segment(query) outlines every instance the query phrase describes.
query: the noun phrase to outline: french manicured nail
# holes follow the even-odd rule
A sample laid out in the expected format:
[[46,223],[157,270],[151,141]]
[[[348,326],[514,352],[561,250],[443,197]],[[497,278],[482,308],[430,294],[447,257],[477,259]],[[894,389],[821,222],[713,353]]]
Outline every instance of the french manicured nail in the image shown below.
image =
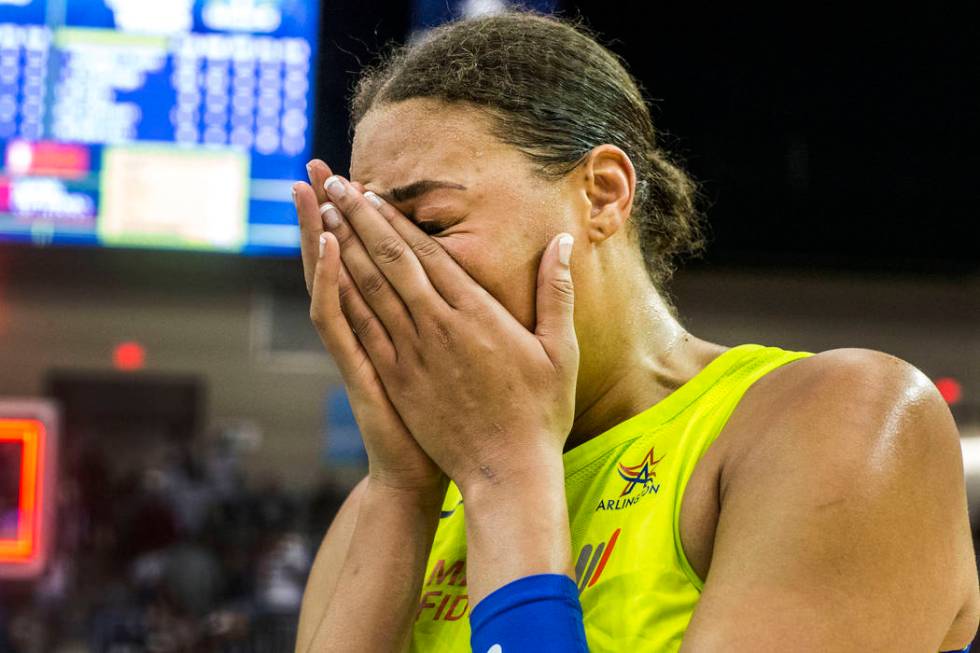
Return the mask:
[[380,207],[382,203],[381,198],[371,191],[364,192],[364,196],[374,207]]
[[564,234],[559,237],[558,246],[558,252],[559,262],[563,265],[568,266],[570,263],[570,259],[574,241],[574,237],[568,234]]
[[322,258],[327,235],[326,233],[322,233],[319,238],[319,249],[318,258]]
[[343,197],[346,194],[347,190],[343,182],[339,176],[334,175],[328,178],[324,183],[324,187],[330,197],[334,199],[338,199]]
[[330,229],[335,229],[341,224],[339,213],[335,206],[331,203],[327,202],[320,206],[320,213],[326,225]]
[[291,190],[292,198],[295,204],[298,190],[298,187],[299,183],[292,185]]
[[306,163],[306,167],[308,174],[309,179],[311,184],[313,183],[313,171],[312,162]]

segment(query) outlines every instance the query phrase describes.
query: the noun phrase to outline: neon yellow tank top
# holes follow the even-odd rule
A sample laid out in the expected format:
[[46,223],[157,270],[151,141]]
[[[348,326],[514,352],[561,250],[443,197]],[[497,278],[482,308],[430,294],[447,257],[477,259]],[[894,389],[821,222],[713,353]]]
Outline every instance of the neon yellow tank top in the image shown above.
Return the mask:
[[[743,394],[754,382],[775,368],[812,354],[746,343],[725,351],[680,388],[655,405],[564,454],[573,558],[588,641],[592,653],[632,651],[677,651],[704,586],[692,568],[682,548],[679,527],[682,495],[695,467],[724,426]],[[466,547],[463,508],[458,488],[450,483],[428,563],[413,632],[412,651],[417,653],[470,652],[469,606],[465,574]]]

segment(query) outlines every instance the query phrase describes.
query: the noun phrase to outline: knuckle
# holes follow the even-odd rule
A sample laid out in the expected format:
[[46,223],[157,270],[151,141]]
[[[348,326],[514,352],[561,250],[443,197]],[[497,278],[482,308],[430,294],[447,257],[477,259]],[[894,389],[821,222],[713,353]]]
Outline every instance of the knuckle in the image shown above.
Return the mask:
[[368,209],[369,205],[363,196],[357,195],[353,196],[349,193],[344,199],[345,201],[344,210],[345,214],[356,220],[360,219],[363,213]]
[[494,339],[486,337],[480,337],[474,344],[477,352],[484,356],[493,356],[499,353],[499,348],[498,343]]
[[442,349],[448,352],[454,351],[456,347],[456,340],[451,330],[444,323],[437,323],[434,329],[436,340]]
[[487,307],[478,303],[473,303],[459,308],[460,313],[465,318],[467,325],[473,325],[478,331],[481,325],[493,324],[496,320],[496,315]]
[[354,292],[355,288],[350,284],[343,284],[338,289],[338,298],[342,309],[346,313],[349,309],[354,297]]
[[372,315],[364,315],[355,319],[352,325],[352,329],[357,336],[361,337],[369,335],[378,325],[378,320],[376,316]]
[[399,386],[404,387],[409,385],[412,378],[410,374],[406,370],[406,366],[401,365],[397,365],[391,370],[390,375]]
[[569,279],[556,278],[551,280],[550,285],[551,291],[555,298],[563,302],[570,304],[574,302],[574,289],[572,281]]
[[378,241],[374,247],[374,254],[379,263],[388,264],[396,262],[402,259],[406,252],[406,247],[404,242],[400,239],[394,236],[389,236]]
[[454,305],[456,309],[460,313],[477,319],[484,315],[484,305],[476,298],[471,295],[464,295],[454,300]]
[[310,320],[321,340],[329,349],[338,325],[338,318],[343,321],[342,313],[335,315],[325,306],[321,303],[314,303],[311,307],[309,313]]
[[366,295],[377,295],[386,287],[386,279],[379,272],[372,272],[365,276],[362,282],[362,292]]
[[414,251],[418,258],[426,258],[434,256],[438,254],[442,251],[440,246],[432,238],[420,238],[412,243],[412,250]]
[[314,326],[318,331],[322,331],[326,326],[326,319],[322,311],[315,306],[311,306],[309,313],[310,320]]
[[338,242],[338,244],[341,248],[345,248],[356,237],[354,232],[345,222],[333,230],[333,233]]
[[454,334],[451,326],[448,321],[439,316],[435,316],[428,320],[427,328],[428,336],[443,350],[447,352],[453,352],[456,348],[457,339]]

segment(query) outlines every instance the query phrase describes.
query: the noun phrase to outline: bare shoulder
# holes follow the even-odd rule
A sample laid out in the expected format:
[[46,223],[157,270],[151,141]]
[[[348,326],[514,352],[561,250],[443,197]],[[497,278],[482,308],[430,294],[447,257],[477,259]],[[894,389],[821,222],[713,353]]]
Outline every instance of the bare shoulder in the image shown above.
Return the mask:
[[742,465],[810,460],[810,474],[850,478],[852,485],[884,476],[920,473],[928,469],[955,481],[955,488],[963,485],[962,458],[958,429],[944,400],[930,379],[910,363],[886,353],[857,348],[829,350],[789,364],[763,377],[749,391],[733,417],[732,429],[738,432],[739,446],[733,450],[724,471],[730,480]]
[[[838,614],[826,610],[825,631],[810,633],[826,649],[901,650],[894,633],[918,629],[922,651],[940,643],[961,646],[976,632],[980,596],[967,510],[959,434],[949,409],[932,382],[914,366],[889,354],[865,349],[835,349],[790,363],[762,377],[746,394],[726,426],[727,451],[719,476],[720,517],[702,613],[716,619],[740,613],[737,605],[771,602],[774,608],[799,599],[801,608],[849,597]],[[719,633],[720,626],[702,631]]]
[[[868,447],[889,442],[894,445],[897,438],[928,441],[932,444],[959,452],[959,435],[947,405],[929,378],[910,363],[886,353],[869,349],[847,348],[830,350],[796,361],[775,370],[758,381],[746,395],[739,409],[742,425],[758,434],[760,424],[769,425],[785,434],[798,433],[802,436],[815,433],[831,438],[858,439]],[[847,425],[851,428],[815,428],[829,423]],[[793,424],[814,427],[801,429],[786,429]]]
[[[797,390],[820,389],[823,395],[829,392],[835,396],[847,395],[855,389],[865,392],[864,399],[876,394],[884,398],[887,393],[912,389],[927,393],[931,392],[932,384],[924,374],[911,364],[897,357],[875,350],[859,348],[843,348],[825,351],[796,361],[772,372],[760,381],[773,387]],[[801,399],[820,397],[807,393],[801,395]],[[936,391],[934,397],[942,400]]]
[[884,352],[861,348],[839,348],[825,351],[801,360],[796,368],[786,368],[798,374],[808,376],[810,380],[834,384],[856,385],[868,388],[889,391],[915,389],[920,395],[924,391],[935,399],[942,400],[931,381],[917,368],[905,360]]

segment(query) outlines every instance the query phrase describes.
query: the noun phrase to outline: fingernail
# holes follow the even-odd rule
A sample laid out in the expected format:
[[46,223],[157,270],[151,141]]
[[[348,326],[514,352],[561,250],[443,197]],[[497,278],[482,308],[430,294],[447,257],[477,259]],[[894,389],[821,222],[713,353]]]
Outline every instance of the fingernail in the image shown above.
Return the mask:
[[313,175],[312,162],[306,164],[306,168],[308,173],[308,175],[311,185],[313,182]]
[[324,184],[324,187],[330,197],[336,199],[342,198],[346,193],[346,188],[343,182],[339,176],[334,175],[327,179]]
[[568,266],[570,263],[570,258],[574,241],[574,237],[569,234],[564,234],[559,237],[558,246],[558,252],[559,262],[563,265]]
[[336,229],[341,223],[339,213],[336,208],[332,203],[327,202],[320,206],[320,213],[323,218],[326,225],[329,229]]
[[322,258],[324,250],[326,239],[326,233],[322,233],[319,238],[319,249],[318,258]]
[[292,186],[291,189],[292,198],[294,202],[295,203],[298,190],[298,183]]
[[371,191],[364,192],[364,196],[374,207],[380,207],[382,203],[381,198]]

